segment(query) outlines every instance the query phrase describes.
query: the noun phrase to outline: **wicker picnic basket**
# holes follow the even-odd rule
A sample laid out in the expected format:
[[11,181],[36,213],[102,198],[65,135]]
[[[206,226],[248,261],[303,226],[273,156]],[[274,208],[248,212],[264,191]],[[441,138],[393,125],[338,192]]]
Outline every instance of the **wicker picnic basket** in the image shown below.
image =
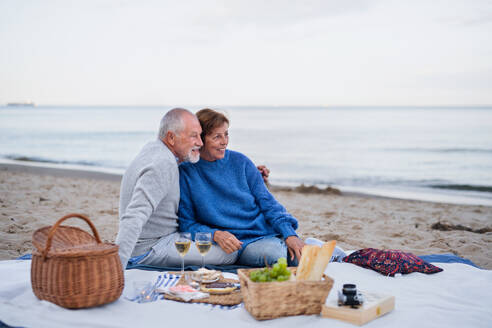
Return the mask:
[[[273,282],[253,282],[249,277],[249,273],[255,269],[239,269],[238,274],[240,281],[243,300],[246,309],[255,319],[260,320],[272,319],[284,316],[320,314],[323,305],[333,285],[334,280],[324,275],[324,280],[320,281],[295,281]],[[294,275],[296,267],[289,268]]]
[[[86,216],[79,214],[68,214],[57,221],[54,226],[49,226],[36,230],[33,235],[32,240],[34,246],[31,269],[31,283],[34,294],[40,299],[49,301],[66,308],[86,308],[104,304],[117,300],[122,293],[124,285],[124,278],[122,266],[119,258],[117,245],[108,243],[102,243],[94,225]],[[77,227],[61,226],[62,222],[73,217],[83,219],[90,227],[94,236]]]

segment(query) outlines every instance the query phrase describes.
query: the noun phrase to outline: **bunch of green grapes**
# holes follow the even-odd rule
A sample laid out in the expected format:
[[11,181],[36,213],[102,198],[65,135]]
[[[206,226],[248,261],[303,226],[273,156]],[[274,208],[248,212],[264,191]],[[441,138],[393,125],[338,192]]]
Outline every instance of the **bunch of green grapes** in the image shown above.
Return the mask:
[[286,258],[279,258],[277,262],[270,268],[266,267],[262,269],[256,270],[250,272],[250,279],[254,282],[264,282],[281,281],[285,281],[289,280],[291,273],[287,268],[287,262]]

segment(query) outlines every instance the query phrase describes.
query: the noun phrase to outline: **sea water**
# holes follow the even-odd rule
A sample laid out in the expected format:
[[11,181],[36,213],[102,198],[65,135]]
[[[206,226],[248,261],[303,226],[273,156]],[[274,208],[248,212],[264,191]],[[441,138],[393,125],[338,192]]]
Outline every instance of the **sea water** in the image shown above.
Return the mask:
[[[257,164],[265,164],[271,169],[271,183],[282,185],[298,185],[302,184],[337,187],[344,190],[396,197],[492,205],[492,107],[222,107],[231,120],[229,148],[244,153]],[[89,166],[93,168],[109,168],[122,172],[145,143],[156,138],[160,119],[171,107],[121,107],[40,106],[32,108],[0,107],[0,158]]]

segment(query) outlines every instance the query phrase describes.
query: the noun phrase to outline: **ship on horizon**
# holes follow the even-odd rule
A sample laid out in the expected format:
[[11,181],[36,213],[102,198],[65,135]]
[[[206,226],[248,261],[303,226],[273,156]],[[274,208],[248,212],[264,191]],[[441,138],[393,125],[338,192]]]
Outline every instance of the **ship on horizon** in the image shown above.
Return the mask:
[[30,101],[25,101],[27,102],[13,102],[7,103],[7,106],[12,107],[34,107],[36,106],[34,102]]

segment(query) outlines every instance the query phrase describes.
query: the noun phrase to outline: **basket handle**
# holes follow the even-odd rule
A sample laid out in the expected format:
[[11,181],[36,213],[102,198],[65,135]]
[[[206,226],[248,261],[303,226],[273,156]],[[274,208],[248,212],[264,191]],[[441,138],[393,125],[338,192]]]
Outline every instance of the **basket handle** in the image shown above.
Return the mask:
[[57,229],[61,224],[64,221],[70,218],[75,217],[82,219],[89,225],[91,229],[98,244],[102,243],[100,239],[99,235],[95,227],[88,217],[84,215],[75,213],[71,213],[64,216],[57,221],[51,228],[49,232],[45,248],[42,252],[43,260],[45,260],[50,248],[52,243],[52,239]]

